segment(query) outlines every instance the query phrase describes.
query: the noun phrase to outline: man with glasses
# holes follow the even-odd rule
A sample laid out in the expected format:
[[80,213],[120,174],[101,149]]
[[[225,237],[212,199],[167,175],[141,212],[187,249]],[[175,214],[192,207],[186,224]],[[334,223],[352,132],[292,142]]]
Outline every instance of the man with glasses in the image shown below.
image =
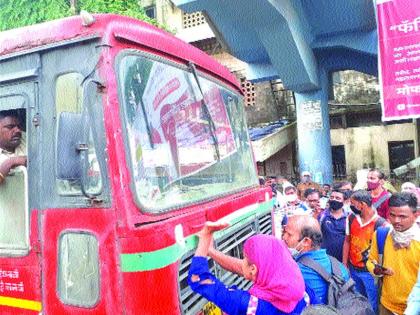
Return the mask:
[[310,214],[316,218],[319,216],[322,211],[321,207],[320,206],[320,193],[319,191],[315,189],[309,188],[304,192],[305,202],[306,205],[308,210],[307,214]]

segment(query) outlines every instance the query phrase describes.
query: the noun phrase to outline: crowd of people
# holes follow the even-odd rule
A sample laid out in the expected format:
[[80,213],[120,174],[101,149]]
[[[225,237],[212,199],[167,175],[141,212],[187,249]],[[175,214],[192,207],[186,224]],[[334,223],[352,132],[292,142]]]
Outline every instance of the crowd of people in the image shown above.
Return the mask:
[[[244,256],[242,260],[221,253],[212,247],[212,235],[214,231],[224,228],[225,224],[208,222],[199,235],[201,239],[189,273],[189,283],[191,288],[219,306],[226,314],[341,314],[420,315],[420,223],[418,216],[418,190],[413,183],[403,183],[401,192],[390,193],[384,186],[385,175],[380,169],[372,169],[368,172],[366,189],[353,191],[353,184],[347,181],[321,185],[312,181],[310,172],[302,172],[302,181],[296,187],[282,177],[277,178],[273,188],[276,200],[273,218],[274,235],[256,235],[247,240],[244,245]],[[253,285],[249,291],[235,290],[224,286],[209,270],[207,262],[208,255],[224,268],[252,281]],[[353,309],[339,309],[337,299],[332,301],[332,285],[342,291],[355,287],[352,297],[361,296],[355,300]],[[313,306],[326,306],[318,313]],[[360,307],[365,302],[368,307]]]

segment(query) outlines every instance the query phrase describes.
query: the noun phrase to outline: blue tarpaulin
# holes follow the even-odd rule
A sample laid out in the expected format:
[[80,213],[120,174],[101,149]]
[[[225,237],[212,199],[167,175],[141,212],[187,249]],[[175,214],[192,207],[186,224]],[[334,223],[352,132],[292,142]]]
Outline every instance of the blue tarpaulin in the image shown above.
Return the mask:
[[262,127],[258,127],[250,128],[248,130],[251,140],[251,141],[255,141],[275,132],[281,128],[282,127],[288,124],[289,122],[290,121],[284,119],[274,122],[270,123],[267,125]]

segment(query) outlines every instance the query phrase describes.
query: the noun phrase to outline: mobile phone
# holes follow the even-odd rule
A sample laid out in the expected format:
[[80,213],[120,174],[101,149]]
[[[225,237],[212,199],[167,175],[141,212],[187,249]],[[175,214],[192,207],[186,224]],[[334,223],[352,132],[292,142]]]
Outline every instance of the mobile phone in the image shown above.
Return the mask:
[[374,273],[377,274],[383,274],[386,270],[386,268],[381,265],[375,263],[374,266],[375,266],[374,269]]

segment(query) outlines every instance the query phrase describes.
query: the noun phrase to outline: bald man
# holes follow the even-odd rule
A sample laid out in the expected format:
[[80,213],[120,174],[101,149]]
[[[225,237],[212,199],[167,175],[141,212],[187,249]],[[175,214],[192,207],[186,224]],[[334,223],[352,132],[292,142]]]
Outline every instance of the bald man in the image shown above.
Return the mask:
[[[332,268],[330,259],[325,249],[321,249],[322,237],[322,233],[318,221],[312,217],[304,215],[297,215],[289,218],[283,232],[283,239],[300,267],[306,286],[313,290],[318,300],[324,304],[328,304],[328,284],[317,272],[301,263],[298,261],[304,257],[310,258],[322,266],[327,272],[332,273]],[[347,281],[349,278],[349,274],[344,265],[340,264],[342,274]]]

